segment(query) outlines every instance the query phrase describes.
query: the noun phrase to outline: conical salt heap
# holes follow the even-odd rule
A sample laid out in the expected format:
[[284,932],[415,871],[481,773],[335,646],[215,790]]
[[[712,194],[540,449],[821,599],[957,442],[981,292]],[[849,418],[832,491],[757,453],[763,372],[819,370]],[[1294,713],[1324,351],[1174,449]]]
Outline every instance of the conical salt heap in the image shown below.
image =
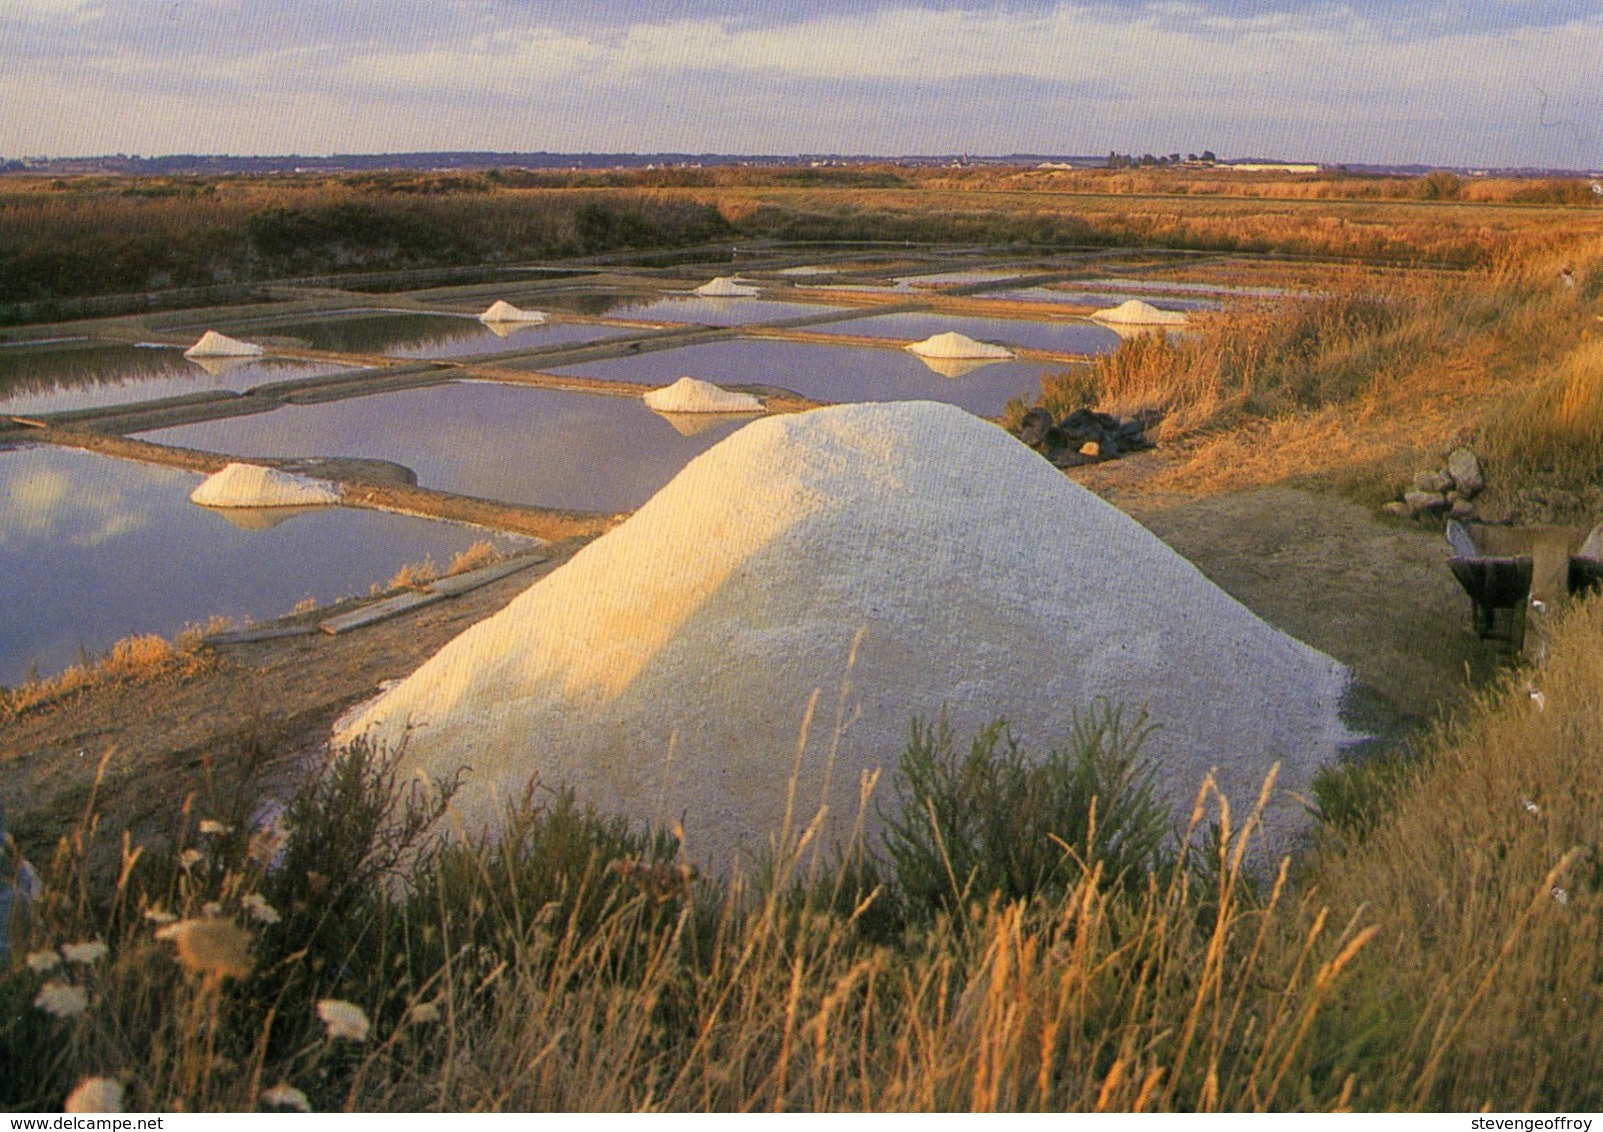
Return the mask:
[[746,297],[755,296],[760,293],[758,288],[737,282],[733,277],[717,277],[693,290],[696,295],[704,297]]
[[1185,325],[1188,320],[1183,312],[1164,311],[1138,299],[1130,299],[1113,308],[1107,308],[1094,312],[1091,317],[1096,320],[1109,323],[1144,326],[1169,325]]
[[543,312],[523,310],[503,300],[498,300],[478,316],[481,321],[487,323],[542,323],[546,321],[546,316]]
[[199,505],[224,508],[239,507],[245,508],[290,507],[336,504],[341,500],[339,488],[331,482],[254,464],[232,463],[210,476],[191,493],[190,501]]
[[[959,737],[1000,716],[1036,752],[1068,742],[1073,714],[1105,696],[1159,725],[1144,749],[1182,823],[1210,766],[1239,814],[1249,810],[1273,762],[1283,766],[1265,827],[1281,849],[1306,813],[1285,791],[1306,791],[1315,768],[1349,738],[1337,715],[1349,677],[1342,665],[1266,625],[1134,521],[1071,481],[1001,429],[943,403],[909,402],[842,406],[757,420],[702,454],[635,514],[490,618],[469,630],[355,718],[336,740],[367,734],[403,754],[399,775],[469,773],[454,803],[466,832],[493,828],[533,774],[547,785],[567,784],[602,810],[661,824],[682,819],[690,858],[725,868],[741,853],[760,852],[780,826],[808,697],[822,688],[794,798],[802,826],[827,798],[826,843],[847,835],[857,815],[861,773],[883,767],[878,804],[894,803],[889,783],[915,715],[932,722],[943,709]],[[849,720],[829,758],[843,682]],[[867,843],[877,846],[879,820],[870,806]]]
[[669,386],[653,390],[643,395],[643,399],[648,408],[661,413],[724,413],[763,412],[763,402],[751,394],[727,391],[714,384],[684,376]]
[[979,342],[965,335],[954,332],[944,332],[905,347],[910,351],[922,357],[944,359],[1006,359],[1015,357],[1012,351],[1002,346]]
[[184,357],[195,358],[225,358],[262,356],[266,351],[259,345],[239,340],[220,333],[214,330],[208,330],[196,343],[184,352]]

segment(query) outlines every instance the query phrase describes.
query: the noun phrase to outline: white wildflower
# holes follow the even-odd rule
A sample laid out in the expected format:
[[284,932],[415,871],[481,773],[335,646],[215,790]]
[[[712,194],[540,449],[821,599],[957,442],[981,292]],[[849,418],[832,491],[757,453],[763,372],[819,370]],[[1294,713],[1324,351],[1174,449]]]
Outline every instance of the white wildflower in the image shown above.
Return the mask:
[[81,1014],[88,1008],[88,996],[83,988],[52,980],[42,987],[33,1001],[34,1006],[59,1018],[72,1018]]
[[278,912],[258,893],[250,893],[242,898],[241,903],[251,917],[259,922],[266,924],[274,924],[279,922],[281,918]]
[[89,941],[79,943],[63,944],[60,949],[62,955],[69,962],[88,965],[95,963],[106,956],[109,950],[106,944],[100,941]]
[[1550,890],[1550,894],[1560,907],[1566,907],[1569,900],[1568,892],[1561,887],[1555,886]]
[[198,825],[198,829],[201,834],[222,836],[232,832],[232,826],[210,819],[202,819]]
[[88,1077],[80,1081],[66,1098],[64,1109],[67,1114],[84,1113],[121,1113],[123,1109],[124,1088],[120,1082],[112,1078],[100,1077]]
[[1540,815],[1540,807],[1533,801],[1527,798],[1523,803],[1524,808],[1533,815]]
[[360,1007],[347,1001],[331,999],[318,1000],[316,1009],[319,1017],[327,1026],[327,1036],[331,1039],[345,1038],[354,1041],[363,1041],[367,1038],[370,1026],[369,1019]]
[[312,1111],[308,1099],[302,1091],[284,1082],[266,1089],[261,1095],[261,1102],[267,1105],[280,1108],[289,1108],[308,1113]]
[[54,951],[37,951],[28,954],[25,961],[28,967],[37,974],[46,974],[58,967],[61,961],[60,955]]
[[439,1021],[441,1015],[438,1005],[432,1002],[425,1002],[414,1005],[409,1012],[409,1021],[414,1024],[421,1024]]
[[1545,695],[1538,689],[1531,687],[1528,691],[1529,698],[1539,711],[1545,710]]

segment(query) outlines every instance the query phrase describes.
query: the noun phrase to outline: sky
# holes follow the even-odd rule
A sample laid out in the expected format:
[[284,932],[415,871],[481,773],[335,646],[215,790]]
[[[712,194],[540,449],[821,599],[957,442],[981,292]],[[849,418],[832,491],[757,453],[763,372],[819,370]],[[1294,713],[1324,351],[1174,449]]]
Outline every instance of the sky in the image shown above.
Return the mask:
[[1603,0],[741,0],[3,0],[0,4],[0,156],[130,153],[330,154],[441,150],[901,154],[1217,152],[1221,157],[1480,166],[1603,167]]

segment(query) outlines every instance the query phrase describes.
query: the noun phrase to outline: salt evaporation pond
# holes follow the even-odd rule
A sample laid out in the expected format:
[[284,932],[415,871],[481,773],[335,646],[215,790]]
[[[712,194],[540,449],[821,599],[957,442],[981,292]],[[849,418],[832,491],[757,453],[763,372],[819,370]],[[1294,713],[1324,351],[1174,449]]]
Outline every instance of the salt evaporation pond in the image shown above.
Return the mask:
[[[204,478],[199,474],[44,446],[0,450],[0,575],[6,578],[7,600],[0,604],[0,684],[16,686],[35,668],[40,676],[50,676],[80,661],[80,647],[94,654],[127,635],[155,633],[168,638],[217,614],[242,622],[280,616],[308,597],[323,603],[345,596],[366,594],[373,583],[385,583],[402,565],[430,558],[443,569],[455,554],[492,536],[484,531],[449,523],[347,508],[214,511],[189,503],[189,494]],[[527,540],[498,536],[491,539],[505,551],[529,545]]]
[[811,332],[882,338],[912,343],[936,334],[954,331],[979,341],[1017,348],[1042,350],[1070,354],[1091,354],[1108,352],[1116,348],[1120,340],[1116,334],[1092,322],[1033,322],[1028,320],[944,315],[937,313],[904,312],[858,318],[808,327]]
[[986,364],[955,377],[947,377],[904,349],[821,345],[750,339],[733,339],[557,368],[552,373],[662,385],[686,375],[718,384],[754,384],[776,386],[818,401],[837,402],[927,400],[951,403],[982,416],[998,416],[1012,397],[1037,397],[1042,376],[1054,367],[1037,363],[1005,361]]
[[[488,382],[459,382],[310,405],[290,405],[265,413],[142,433],[150,441],[243,456],[332,456],[386,459],[413,468],[422,487],[520,504],[609,513],[637,509],[691,459],[751,418],[672,422],[652,412],[638,399],[546,390]],[[709,426],[687,437],[678,430]]]
[[984,268],[982,269],[956,270],[929,274],[897,277],[894,281],[896,290],[907,291],[968,284],[977,284],[992,281],[1002,282],[1028,273],[1023,268]]
[[[1087,305],[1102,307],[1115,306],[1131,298],[1140,298],[1163,310],[1186,311],[1219,309],[1222,305],[1219,301],[1177,297],[1165,294],[1158,297],[1148,290],[1133,288],[1101,290],[1075,290],[1044,286],[988,291],[974,297],[978,298],[1030,302]],[[1124,288],[1122,281],[1118,286]]]
[[505,335],[492,329],[474,316],[440,313],[378,312],[236,326],[240,333],[269,338],[295,339],[311,350],[414,359],[445,359],[533,350],[549,346],[588,343],[627,332],[619,328],[580,323],[524,323],[504,325]]
[[267,358],[205,359],[204,363],[187,359],[180,349],[90,342],[48,347],[0,346],[0,415],[32,415],[86,409],[216,390],[242,391],[267,383],[335,373],[346,367],[331,363],[311,363]]
[[673,295],[651,300],[636,300],[608,307],[605,317],[633,321],[731,326],[780,321],[841,312],[845,308],[824,305],[749,298],[709,298]]

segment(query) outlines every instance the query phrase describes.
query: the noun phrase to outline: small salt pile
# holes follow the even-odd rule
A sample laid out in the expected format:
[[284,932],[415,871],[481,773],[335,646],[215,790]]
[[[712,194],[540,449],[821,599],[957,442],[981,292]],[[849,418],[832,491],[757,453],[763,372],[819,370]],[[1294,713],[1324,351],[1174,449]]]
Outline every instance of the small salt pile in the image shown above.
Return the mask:
[[478,316],[481,321],[487,323],[542,323],[546,321],[546,316],[543,312],[523,310],[504,300],[498,300]]
[[233,338],[213,330],[208,330],[196,343],[184,352],[184,356],[190,358],[226,358],[263,356],[265,352],[262,346]]
[[1002,346],[980,342],[958,332],[944,332],[905,347],[911,352],[925,358],[946,359],[1009,359],[1015,356],[1012,351]]
[[[400,755],[399,776],[469,774],[452,804],[468,834],[493,828],[534,774],[547,786],[566,784],[599,809],[662,825],[682,820],[690,859],[728,868],[741,854],[760,853],[782,823],[800,728],[815,689],[829,705],[848,682],[847,721],[837,735],[833,709],[815,717],[794,794],[803,825],[827,801],[824,843],[847,836],[857,816],[860,776],[879,768],[893,774],[913,717],[946,718],[959,737],[1003,716],[1027,748],[1042,753],[1069,740],[1073,718],[1103,696],[1158,725],[1144,748],[1165,797],[1183,818],[1210,767],[1239,813],[1251,807],[1272,764],[1281,763],[1279,786],[1265,816],[1271,852],[1285,848],[1308,816],[1295,797],[1350,738],[1338,716],[1349,678],[1342,665],[1265,624],[1136,522],[1068,479],[1000,428],[944,403],[906,402],[841,406],[753,421],[697,458],[630,519],[588,546],[493,617],[469,629],[337,733],[341,743],[366,733]],[[876,847],[880,820],[870,806],[867,844]],[[883,807],[895,798],[886,779],[875,796]]]
[[1094,312],[1091,317],[1102,322],[1125,325],[1150,326],[1160,325],[1169,326],[1185,325],[1188,321],[1185,313],[1161,310],[1142,300],[1130,299],[1113,308],[1107,308]]
[[714,384],[684,376],[669,386],[645,393],[643,399],[648,408],[660,413],[726,413],[763,412],[763,402],[751,394],[727,391]]
[[251,464],[231,463],[222,470],[210,476],[191,493],[190,500],[197,505],[225,508],[295,507],[338,504],[341,499],[339,488],[331,482]]
[[760,293],[758,288],[740,283],[733,277],[717,277],[693,290],[696,295],[704,297],[752,297]]

